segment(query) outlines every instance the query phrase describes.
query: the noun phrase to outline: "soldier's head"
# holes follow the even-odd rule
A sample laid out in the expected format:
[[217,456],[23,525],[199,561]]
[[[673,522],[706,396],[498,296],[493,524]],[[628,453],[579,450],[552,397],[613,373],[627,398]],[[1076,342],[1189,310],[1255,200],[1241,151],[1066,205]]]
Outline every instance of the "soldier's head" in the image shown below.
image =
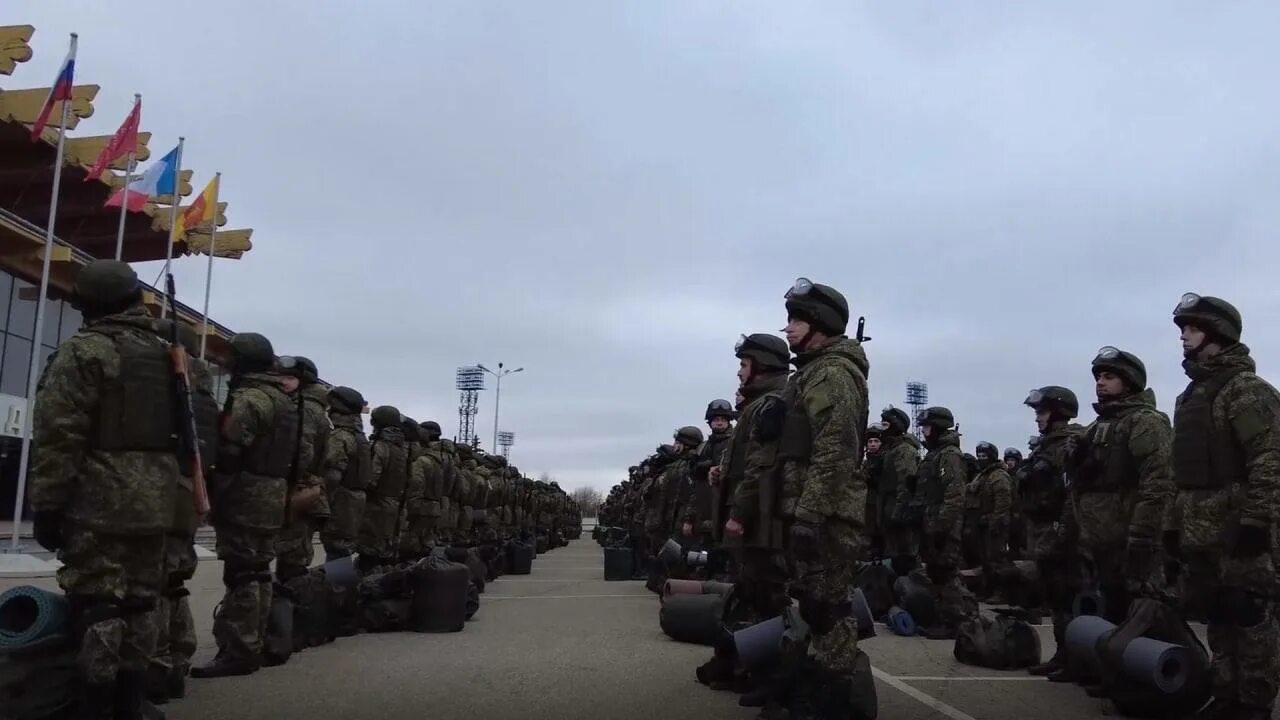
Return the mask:
[[365,400],[359,392],[352,388],[345,386],[339,386],[331,389],[328,394],[328,403],[331,414],[344,415],[360,415],[365,405]]
[[313,384],[319,381],[318,371],[313,361],[303,356],[281,356],[277,358],[276,367],[277,373],[283,378],[285,389],[290,392],[296,391],[299,387]]
[[952,428],[955,424],[953,413],[947,408],[939,406],[934,406],[921,411],[918,415],[916,421],[918,427],[920,427],[926,443],[934,441],[942,435],[942,433]]
[[710,402],[707,407],[704,418],[713,432],[725,432],[730,428],[731,422],[737,415],[728,400],[718,399]]
[[785,373],[789,371],[790,363],[790,353],[786,341],[772,334],[754,333],[750,335],[741,335],[735,346],[735,355],[739,360],[739,369],[737,375],[741,386],[747,384],[754,376],[769,373]]
[[383,405],[373,409],[370,416],[370,420],[371,424],[375,430],[379,430],[392,427],[400,427],[402,415],[395,406]]
[[1028,446],[1029,452],[1034,453],[1039,445],[1041,441],[1041,436],[1036,435],[1029,436]]
[[702,431],[695,426],[684,426],[675,431],[673,436],[676,446],[675,451],[679,453],[695,449],[703,442],[704,438]]
[[993,443],[982,441],[976,446],[974,455],[981,467],[986,467],[1001,461],[999,449]]
[[1185,293],[1173,312],[1174,323],[1180,328],[1184,357],[1194,360],[1205,360],[1221,352],[1223,348],[1239,343],[1242,333],[1242,316],[1232,304],[1223,299],[1211,296],[1201,296],[1194,293]]
[[882,446],[882,436],[887,429],[886,423],[881,422],[871,424],[866,430],[865,435],[866,454],[870,456],[879,454]]
[[1023,403],[1034,410],[1038,430],[1043,433],[1054,427],[1067,422],[1078,415],[1079,405],[1077,398],[1070,389],[1060,386],[1045,386],[1030,391]]
[[142,292],[137,275],[127,263],[113,260],[95,260],[79,270],[74,283],[72,304],[89,320],[122,312],[142,302]]
[[401,420],[401,426],[406,442],[421,442],[420,429],[417,421],[405,415]]
[[1023,458],[1022,452],[1013,447],[1007,447],[1004,452],[1004,462],[1007,470],[1012,473],[1018,469],[1022,462]]
[[832,339],[844,335],[850,314],[847,302],[843,295],[830,286],[814,283],[807,278],[797,279],[785,295],[788,322],[785,329],[786,339],[791,351],[797,353],[815,350],[828,344]]
[[276,360],[272,344],[266,337],[258,333],[247,332],[234,335],[230,340],[231,354],[231,367],[232,373],[237,375],[250,372],[268,372],[274,369]]
[[1095,389],[1098,400],[1103,402],[1124,397],[1141,392],[1146,388],[1147,377],[1144,363],[1136,356],[1112,346],[1105,346],[1100,348],[1092,363],[1092,370],[1095,381]]
[[442,432],[440,425],[436,421],[430,420],[420,424],[424,439],[429,442],[432,442],[440,439]]
[[910,416],[904,411],[890,405],[881,412],[881,421],[885,426],[884,435],[905,435],[910,427]]

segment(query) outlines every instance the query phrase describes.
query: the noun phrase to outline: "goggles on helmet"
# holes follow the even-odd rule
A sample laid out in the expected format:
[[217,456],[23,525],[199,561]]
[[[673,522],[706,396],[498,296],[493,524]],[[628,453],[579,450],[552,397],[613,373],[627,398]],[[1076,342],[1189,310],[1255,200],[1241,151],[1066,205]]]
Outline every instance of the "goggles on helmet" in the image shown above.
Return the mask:
[[812,292],[814,288],[813,282],[807,278],[801,277],[796,279],[792,286],[783,297],[788,299],[805,296]]
[[1182,295],[1174,310],[1175,315],[1189,310],[1195,307],[1202,299],[1198,294],[1189,292]]
[[1095,358],[1095,362],[1098,360],[1112,360],[1120,356],[1121,351],[1117,348],[1113,346],[1103,346],[1098,351]]
[[728,401],[719,399],[711,402],[709,405],[708,409],[714,411],[725,411],[727,412],[732,411],[732,407]]

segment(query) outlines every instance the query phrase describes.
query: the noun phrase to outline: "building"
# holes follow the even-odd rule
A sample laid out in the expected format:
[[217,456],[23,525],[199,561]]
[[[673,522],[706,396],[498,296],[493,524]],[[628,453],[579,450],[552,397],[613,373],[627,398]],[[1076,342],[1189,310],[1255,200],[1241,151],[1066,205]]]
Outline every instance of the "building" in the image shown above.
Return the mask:
[[[26,399],[39,284],[42,266],[58,131],[56,125],[46,129],[40,141],[32,142],[30,127],[47,96],[49,88],[13,89],[0,87],[0,520],[11,520],[17,485],[21,439],[27,408]],[[124,178],[107,172],[100,181],[84,182],[88,171],[111,136],[74,137],[71,130],[92,114],[97,85],[76,85],[71,102],[51,265],[49,294],[40,346],[42,367],[60,342],[75,333],[81,324],[80,313],[67,302],[77,270],[97,258],[114,258],[120,210],[104,207],[108,197]],[[158,197],[141,212],[129,213],[125,226],[123,259],[132,262],[164,260],[168,240],[172,198]],[[0,80],[32,57],[30,41],[35,31],[31,26],[0,26]],[[220,398],[225,396],[226,365],[232,331],[211,319],[206,338],[207,354]],[[251,248],[251,230],[224,229],[226,204],[219,202],[215,256],[238,259]],[[175,244],[174,257],[209,252],[211,227],[203,227]],[[175,316],[200,332],[202,324],[200,312],[178,302]],[[159,315],[165,296],[149,285],[143,293],[147,306]],[[192,193],[190,170],[182,170],[178,202]],[[147,160],[149,133],[139,132],[138,162]],[[53,117],[60,117],[60,104],[55,106]],[[122,160],[112,168],[124,171]]]

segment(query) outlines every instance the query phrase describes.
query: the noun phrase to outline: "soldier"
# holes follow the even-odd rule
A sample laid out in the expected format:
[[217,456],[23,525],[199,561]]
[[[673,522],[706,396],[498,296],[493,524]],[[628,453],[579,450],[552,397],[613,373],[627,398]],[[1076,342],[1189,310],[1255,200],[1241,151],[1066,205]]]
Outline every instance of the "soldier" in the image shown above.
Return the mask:
[[420,434],[421,430],[416,420],[405,416],[401,424],[405,442],[406,453],[405,486],[399,502],[399,509],[393,535],[393,541],[397,550],[397,555],[400,562],[411,562],[420,558],[423,552],[419,534],[415,530],[420,529],[422,516],[425,506],[425,491],[424,476],[415,476],[412,471],[413,466],[423,452],[423,445]]
[[989,442],[980,442],[975,449],[975,455],[980,467],[977,477],[971,481],[967,496],[972,498],[977,512],[970,518],[975,521],[972,529],[968,524],[968,518],[964,529],[966,540],[972,538],[973,556],[971,566],[982,568],[984,581],[983,586],[988,594],[995,589],[994,579],[998,571],[1004,568],[1005,554],[1012,515],[1012,481],[1007,472],[996,446]]
[[327,412],[328,389],[320,383],[316,366],[310,359],[300,356],[284,356],[279,363],[282,372],[288,379],[285,385],[286,392],[296,392],[301,408],[300,442],[297,462],[294,467],[290,501],[290,512],[277,540],[276,578],[286,586],[294,579],[306,574],[314,557],[313,538],[316,529],[327,523],[330,512],[322,469],[324,450],[331,427]]
[[874,718],[875,704],[869,661],[857,647],[858,631],[849,596],[855,564],[864,554],[866,483],[859,466],[860,434],[867,426],[867,378],[870,366],[860,343],[844,335],[850,313],[845,298],[833,288],[800,278],[785,295],[788,318],[785,333],[797,371],[789,380],[781,399],[773,398],[760,411],[755,423],[765,439],[777,439],[785,494],[799,496],[782,510],[790,520],[788,558],[794,564],[790,591],[811,630],[810,654],[814,665],[808,673],[807,693],[798,701],[809,706],[817,717],[847,718],[859,714]]
[[256,333],[242,333],[232,337],[232,389],[222,415],[217,470],[211,492],[218,557],[222,560],[225,594],[213,624],[218,653],[211,664],[191,669],[191,677],[208,678],[256,673],[262,662],[262,647],[272,595],[270,564],[275,555],[275,542],[284,521],[291,469],[297,458],[300,419],[297,399],[283,391],[284,378],[276,372],[274,351],[268,339]]
[[937,626],[923,629],[922,634],[929,639],[954,639],[959,624],[971,611],[957,575],[961,552],[961,537],[966,486],[968,481],[968,468],[960,448],[960,438],[952,412],[944,407],[930,407],[920,412],[916,423],[922,430],[927,453],[918,470],[915,505],[923,511],[923,534],[920,552],[937,599],[939,622]]
[[1012,487],[1013,505],[1008,544],[1008,559],[1013,560],[1021,559],[1026,550],[1025,521],[1021,513],[1021,508],[1018,500],[1019,496],[1019,469],[1023,461],[1023,456],[1020,450],[1013,447],[1007,447],[1004,451],[1004,466],[1012,480]]
[[321,531],[327,560],[350,556],[354,552],[366,505],[366,493],[372,474],[369,444],[362,427],[362,416],[365,400],[359,392],[350,387],[338,386],[329,391],[327,398],[332,429],[326,439],[321,466],[326,489],[330,498],[331,520]]
[[1224,299],[1187,293],[1176,307],[1173,320],[1181,330],[1185,371],[1191,381],[1176,402],[1173,456],[1179,523],[1168,528],[1164,540],[1170,551],[1182,557],[1187,571],[1187,603],[1190,614],[1208,617],[1208,640],[1212,652],[1213,700],[1196,719],[1263,720],[1271,717],[1279,676],[1276,659],[1278,629],[1273,602],[1275,595],[1275,522],[1280,491],[1280,397],[1274,387],[1257,376],[1248,347],[1241,342],[1242,318],[1238,310]]
[[365,510],[358,537],[359,564],[362,572],[369,572],[379,566],[394,563],[396,547],[393,539],[406,482],[407,456],[399,409],[384,404],[371,412],[371,424],[374,430],[371,445],[371,480],[366,492]]
[[[157,600],[152,622],[157,630],[156,643],[147,672],[146,691],[148,699],[157,704],[185,696],[185,681],[197,644],[194,623],[185,582],[194,576],[198,563],[194,548],[194,537],[200,521],[195,512],[191,478],[184,477],[176,484],[173,517],[165,537],[165,570],[167,585]],[[188,354],[193,408],[200,438],[204,477],[211,477],[216,460],[219,405],[213,394],[209,373],[204,361],[198,361],[199,338],[194,329],[184,323],[178,323],[179,339]]]
[[[1097,401],[1094,405],[1098,418],[1081,434],[1068,460],[1069,499],[1063,516],[1068,543],[1077,542],[1080,555],[1091,563],[1093,580],[1106,599],[1104,617],[1118,624],[1126,619],[1130,600],[1137,596],[1154,597],[1158,588],[1164,587],[1163,566],[1156,553],[1165,514],[1175,494],[1170,465],[1172,430],[1167,417],[1156,409],[1154,393],[1146,387],[1146,370],[1141,360],[1133,354],[1108,346],[1101,348],[1092,363]],[[1050,681],[1063,682],[1079,679],[1067,667],[1048,675]]]
[[1078,415],[1079,406],[1076,394],[1063,386],[1046,386],[1030,391],[1023,403],[1034,410],[1039,435],[1032,438],[1030,456],[1018,467],[1017,498],[1025,526],[1027,558],[1036,562],[1040,594],[1051,610],[1056,649],[1054,654],[1047,662],[1033,666],[1027,670],[1032,675],[1048,675],[1063,667],[1065,660],[1065,628],[1071,617],[1072,601],[1078,589],[1067,569],[1071,558],[1059,537],[1067,494],[1063,479],[1067,464],[1068,452],[1085,428],[1070,421]]
[[473,517],[474,508],[471,503],[476,490],[474,450],[469,444],[461,443],[456,445],[458,462],[455,466],[457,478],[454,490],[455,512],[457,518],[455,536],[455,542],[461,545],[469,545],[472,541]]
[[425,421],[418,427],[424,448],[410,467],[410,484],[421,489],[421,503],[419,507],[410,507],[408,528],[401,546],[416,556],[428,554],[437,542],[437,527],[442,511],[444,495],[444,474],[445,466],[444,451],[440,437],[442,428],[434,421]]
[[880,499],[877,504],[883,536],[883,554],[891,560],[895,573],[899,575],[909,574],[917,565],[916,558],[919,552],[919,538],[916,529],[917,521],[911,517],[911,499],[915,489],[916,475],[920,461],[918,441],[909,433],[910,417],[902,410],[891,406],[881,412],[881,456],[880,473],[876,482]]
[[[697,546],[715,548],[712,543],[713,529],[713,490],[710,477],[712,468],[718,467],[732,430],[732,422],[737,416],[728,400],[715,400],[708,404],[704,417],[711,432],[704,443],[697,450],[697,458],[693,464],[692,473],[693,488],[683,514],[682,533],[687,541]],[[715,561],[708,570],[711,574],[720,574],[727,565],[720,552],[715,552]]]
[[661,482],[664,490],[663,511],[663,524],[668,537],[674,537],[682,534],[682,519],[685,509],[693,490],[693,464],[696,460],[695,453],[705,439],[700,429],[694,426],[686,426],[675,430],[673,446],[677,458],[665,471]]
[[452,545],[455,539],[459,507],[456,499],[458,479],[456,470],[457,456],[454,441],[442,438],[439,442],[439,456],[442,466],[441,512],[438,530],[438,540],[443,545]]
[[655,454],[649,459],[646,479],[642,486],[641,493],[643,504],[643,524],[647,543],[648,563],[649,569],[646,586],[651,592],[660,592],[665,573],[662,563],[656,558],[656,553],[669,537],[669,524],[664,522],[664,509],[665,490],[662,483],[664,469],[676,459],[673,449],[666,445],[659,445]]
[[150,612],[165,587],[165,532],[172,524],[179,464],[173,439],[176,428],[168,346],[144,308],[136,274],[126,263],[98,260],[82,268],[75,281],[73,303],[82,311],[86,325],[53,353],[37,387],[33,413],[34,445],[29,472],[35,539],[63,561],[56,578],[69,599],[72,629],[79,640],[79,718],[139,717],[144,676],[156,638]]
[[881,499],[878,483],[883,467],[883,458],[881,454],[883,424],[878,422],[870,425],[864,430],[864,457],[862,463],[862,472],[867,481],[867,494],[864,514],[866,526],[864,531],[868,541],[868,556],[877,561],[883,557],[883,537],[879,503]]

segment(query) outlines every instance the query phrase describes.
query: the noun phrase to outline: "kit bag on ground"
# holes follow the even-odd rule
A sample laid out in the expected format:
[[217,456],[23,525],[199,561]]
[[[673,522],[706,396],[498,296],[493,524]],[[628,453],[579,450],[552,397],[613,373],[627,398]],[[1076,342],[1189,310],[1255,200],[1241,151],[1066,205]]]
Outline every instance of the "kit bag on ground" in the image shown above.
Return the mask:
[[957,660],[966,664],[1001,670],[1022,669],[1039,663],[1041,650],[1039,634],[1028,623],[1005,614],[980,613],[962,621],[958,627],[953,653]]
[[510,574],[515,575],[526,575],[531,574],[532,565],[534,558],[535,552],[533,547],[527,543],[513,540],[508,545],[508,555],[510,558]]
[[716,594],[689,594],[670,596],[660,608],[660,626],[665,634],[677,641],[711,646],[726,632],[723,626],[724,609],[726,597]]
[[67,636],[61,634],[40,638],[22,646],[8,647],[0,650],[0,717],[4,720],[37,720],[60,717],[71,709],[77,675],[77,647],[72,644]]
[[634,575],[633,554],[629,547],[605,547],[603,551],[604,555],[604,580],[609,581],[630,581]]
[[269,665],[279,665],[287,662],[295,649],[294,628],[294,609],[293,594],[290,589],[279,583],[274,582],[266,632],[263,638],[262,649],[265,663]]
[[446,548],[444,554],[446,558],[452,562],[466,565],[472,579],[476,584],[478,592],[484,592],[488,570],[487,565],[480,557],[476,549],[453,546]]
[[535,543],[535,552],[538,554],[545,554],[550,548],[548,535],[544,534],[540,534],[536,536]]
[[412,566],[411,574],[413,587],[410,629],[419,632],[455,632],[463,629],[467,616],[467,600],[472,578],[467,565],[452,562],[445,557],[434,554]]
[[855,578],[854,586],[862,591],[872,616],[878,620],[887,616],[888,610],[898,602],[892,587],[896,577],[892,570],[880,562],[865,565]]
[[469,583],[466,604],[465,620],[470,621],[478,610],[480,605],[480,592],[474,580]]
[[1122,714],[1133,717],[1163,718],[1176,715],[1178,711],[1199,707],[1208,700],[1212,688],[1209,655],[1202,643],[1178,611],[1166,604],[1153,599],[1141,598],[1132,601],[1127,619],[1097,643],[1097,655],[1103,667],[1104,686],[1116,707]]
[[897,600],[896,604],[911,615],[918,628],[931,627],[938,622],[936,601],[928,577],[921,571],[914,571],[906,575],[900,576],[894,581],[893,587]]

